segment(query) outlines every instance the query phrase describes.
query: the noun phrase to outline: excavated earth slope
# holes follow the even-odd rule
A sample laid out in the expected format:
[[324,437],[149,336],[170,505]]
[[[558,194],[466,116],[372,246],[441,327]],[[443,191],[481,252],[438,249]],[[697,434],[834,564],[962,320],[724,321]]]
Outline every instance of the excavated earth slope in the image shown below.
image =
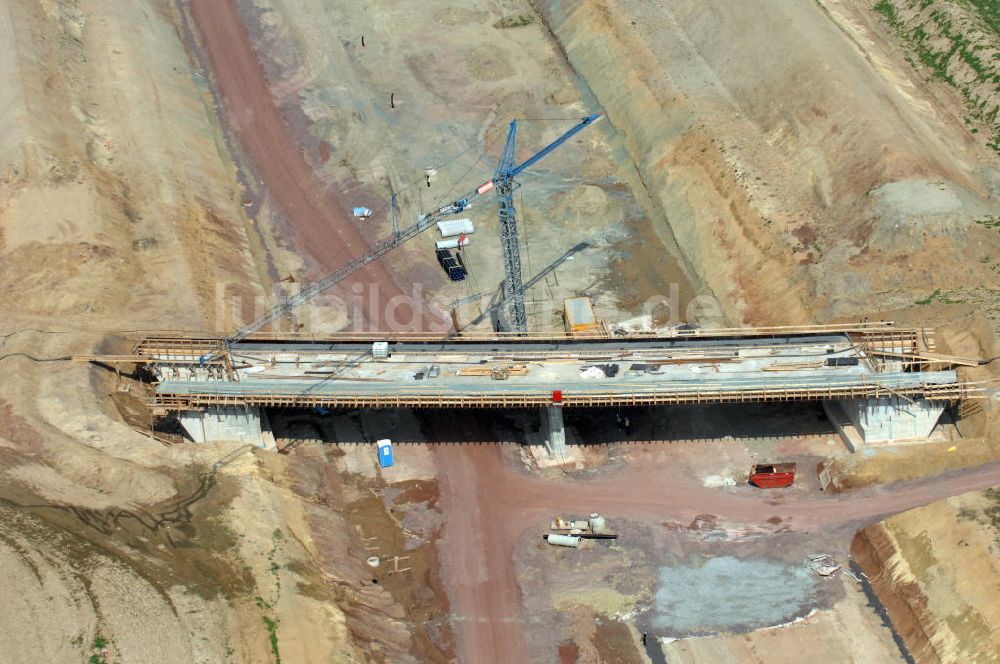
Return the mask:
[[0,2],[0,355],[0,563],[4,571],[0,607],[4,662],[124,661],[267,661],[279,651],[289,662],[361,659],[349,627],[378,631],[391,661],[406,661],[410,636],[397,623],[389,594],[375,587],[359,598],[356,590],[370,577],[361,557],[346,554],[358,536],[341,513],[339,486],[316,472],[327,460],[305,456],[292,460],[234,445],[165,445],[149,436],[150,414],[135,396],[142,384],[129,382],[132,392],[114,395],[132,414],[129,427],[108,395],[116,391],[115,373],[62,359],[69,355],[128,351],[128,343],[108,333],[140,329],[221,328],[229,325],[223,297],[261,298],[273,266],[244,211],[243,194],[203,73],[185,46],[186,23],[170,1],[67,0],[58,2]]
[[706,281],[734,319],[754,323],[793,323],[840,316],[859,317],[910,306],[934,292],[979,303],[996,325],[996,257],[1000,236],[984,222],[999,213],[1000,176],[995,154],[963,125],[961,103],[925,82],[889,43],[877,18],[862,4],[830,0],[814,3],[773,2],[588,0],[577,3],[538,0],[534,3],[569,58],[621,133],[662,222],[670,225],[691,271]]
[[[146,435],[149,412],[125,423],[105,396],[116,389],[113,373],[59,360],[68,354],[126,350],[105,333],[138,328],[230,328],[225,296],[266,301],[278,276],[305,270],[266,213],[276,206],[260,191],[237,165],[238,146],[226,140],[185,3],[71,0],[0,3],[0,376],[0,560],[6,575],[0,598],[0,627],[22,637],[3,651],[9,661],[84,660],[104,646],[119,661],[265,661],[279,654],[287,661],[359,660],[373,655],[362,644],[375,643],[386,662],[449,657],[449,637],[424,588],[395,587],[434,619],[412,621],[392,592],[372,583],[358,529],[343,505],[363,503],[387,534],[397,530],[367,486],[349,486],[334,454],[314,445],[293,456],[269,455],[233,446],[166,446]],[[998,237],[988,220],[997,215],[997,159],[962,121],[958,103],[901,64],[877,17],[849,1],[810,3],[589,0],[577,3],[535,3],[555,41],[545,41],[541,21],[500,33],[495,7],[461,11],[443,4],[431,17],[443,47],[392,53],[396,66],[358,63],[354,46],[340,49],[358,82],[376,80],[366,103],[354,105],[324,60],[305,60],[314,75],[272,87],[277,103],[288,95],[342,144],[306,145],[336,185],[365,204],[378,200],[358,182],[394,180],[398,154],[366,150],[390,127],[411,136],[427,125],[421,110],[435,110],[431,137],[442,160],[462,146],[448,140],[458,114],[492,156],[507,113],[518,110],[578,114],[596,97],[616,129],[577,140],[547,162],[534,190],[551,196],[559,224],[538,225],[535,260],[545,266],[565,252],[571,224],[586,218],[597,250],[576,257],[580,291],[593,288],[592,274],[607,275],[610,256],[651,216],[661,238],[676,237],[691,281],[715,291],[732,321],[791,323],[912,306],[919,300],[945,297],[978,303],[994,323]],[[274,0],[323,21],[291,21],[320,51],[374,27],[350,24],[351,36],[330,34],[354,5]],[[243,2],[244,22],[270,39],[283,18],[252,7]],[[443,280],[407,250],[396,263],[408,281]],[[425,141],[403,148],[408,170],[420,169],[428,149]],[[492,41],[466,49],[447,38],[459,28]],[[525,144],[541,145],[557,128],[527,126]],[[563,179],[573,169],[609,185],[603,190]],[[560,45],[588,91],[574,88],[556,47]],[[479,106],[465,112],[469,77],[479,81]],[[389,89],[403,90],[398,115],[384,109]],[[457,176],[481,166],[470,159],[450,166]],[[450,194],[440,178],[433,198]],[[415,41],[427,31],[413,19]]]
[[862,530],[854,540],[852,556],[861,565],[892,618],[895,630],[900,634],[915,660],[921,662],[1000,662],[1000,602],[997,597],[997,580],[1000,576],[1000,489],[960,496],[904,513]]

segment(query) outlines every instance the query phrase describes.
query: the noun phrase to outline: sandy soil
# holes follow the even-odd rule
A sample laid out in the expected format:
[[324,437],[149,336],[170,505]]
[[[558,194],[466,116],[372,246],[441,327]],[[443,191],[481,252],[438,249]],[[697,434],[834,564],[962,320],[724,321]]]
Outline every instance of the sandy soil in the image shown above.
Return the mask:
[[755,322],[804,322],[836,316],[861,317],[913,305],[938,289],[963,293],[953,299],[980,302],[978,314],[997,320],[988,294],[996,290],[996,274],[988,266],[1000,237],[974,221],[997,215],[997,155],[965,126],[963,108],[950,92],[922,79],[872,17],[867,3],[827,2],[812,4],[663,2],[596,1],[579,3],[539,2],[535,4],[615,126],[653,199],[656,223],[668,224],[688,265],[722,302],[731,319]]
[[[322,166],[315,165],[357,200],[365,202],[365,191],[354,181],[367,174],[369,182],[378,182],[378,174],[385,173],[406,184],[406,174],[397,174],[377,152],[365,151],[362,146],[371,144],[376,127],[385,136],[399,136],[401,162],[411,161],[410,169],[418,171],[422,162],[414,160],[410,139],[401,138],[414,129],[415,117],[424,124],[437,115],[436,102],[423,102],[420,90],[412,87],[416,83],[434,90],[440,101],[448,101],[455,86],[448,86],[448,72],[440,69],[436,59],[418,56],[394,66],[393,61],[404,56],[398,44],[405,43],[405,31],[418,30],[428,15],[442,21],[444,15],[428,11],[419,16],[404,12],[378,12],[352,17],[351,33],[368,34],[368,46],[359,48],[358,37],[324,33],[325,25],[299,21],[294,17],[338,15],[339,8],[321,8],[305,1],[267,4],[259,11],[244,11],[244,19],[252,30],[259,30],[267,50],[260,50],[276,96],[286,101],[292,116],[297,107],[303,117],[293,117],[292,124],[304,123],[307,133],[296,136],[304,146],[319,141],[316,153]],[[444,561],[449,573],[453,616],[458,626],[456,633],[458,650],[464,657],[481,658],[499,654],[500,658],[515,661],[528,656],[528,651],[515,632],[521,614],[516,577],[509,564],[511,551],[494,543],[518,539],[510,533],[494,532],[504,521],[503,516],[494,516],[493,507],[480,504],[478,510],[469,509],[468,497],[474,485],[481,491],[489,480],[498,477],[498,469],[483,453],[456,451],[438,455],[439,471],[444,479],[441,510],[450,515],[443,533]],[[783,174],[779,194],[794,194],[787,206],[794,211],[809,208],[819,218],[825,216],[817,210],[839,206],[836,214],[828,213],[830,228],[847,231],[839,219],[862,216],[850,208],[850,201],[865,188],[853,181],[850,186],[862,189],[832,189],[832,183],[842,184],[834,175],[823,175],[816,185],[804,185],[797,179],[801,170],[783,165],[779,170]],[[811,318],[811,310],[795,304],[792,298],[810,283],[800,279],[796,287],[789,287],[790,281],[775,279],[773,287],[751,292],[747,274],[732,281],[728,289],[738,292],[742,301],[758,307],[767,300],[767,308],[747,314],[742,302],[723,299],[729,312],[740,312],[737,317],[756,321],[775,320],[780,309],[782,321]],[[782,269],[797,262],[806,267],[818,263],[823,248],[811,227],[791,224],[791,216],[779,217],[779,211],[769,208],[764,211],[781,220],[786,239],[795,248],[779,256]],[[766,255],[767,240],[755,240],[751,246],[723,238],[722,246],[733,250],[722,261],[696,262],[691,272],[700,275],[735,266],[752,266]],[[709,142],[692,141],[691,155],[705,163],[694,164],[693,172],[700,172],[727,149],[725,132],[747,133],[747,123],[722,124],[725,112],[712,115],[712,130],[721,134]],[[906,201],[922,195],[935,205],[940,196],[923,185],[904,185],[888,188],[876,198],[881,206],[876,212],[890,221]],[[495,95],[498,84],[509,77],[502,48],[489,63],[479,63],[482,53],[463,54],[473,75],[481,71],[488,91]],[[752,143],[743,153],[763,161],[759,169],[774,168],[799,147],[791,143],[769,148],[762,143]],[[923,144],[926,140],[938,140],[936,132],[919,126],[916,138],[906,136],[899,151],[919,153],[908,162],[905,158],[897,163],[922,163],[928,159]],[[811,13],[798,17],[814,24],[814,34],[823,48],[833,52],[843,48],[828,25]],[[854,60],[852,73],[870,90],[869,101],[877,99],[882,81],[871,78],[860,62]],[[717,182],[697,199],[705,204],[712,192],[726,188],[737,192],[748,178],[740,176],[741,165],[732,165],[738,180]],[[981,185],[971,184],[972,193],[965,199],[958,193],[952,195],[974,215],[989,207],[974,197],[983,195]],[[625,147],[634,161],[645,169],[647,161],[638,159],[631,143],[636,136],[653,135],[635,125],[626,126]],[[881,509],[892,510],[895,503],[887,501],[876,509],[874,499],[870,511],[851,512],[842,519],[875,518]],[[402,101],[399,114],[385,109],[383,96],[386,90],[394,90]],[[526,495],[523,486],[490,486],[490,495]],[[895,140],[897,131],[882,125],[867,129],[881,136],[871,144]],[[801,523],[809,523],[810,517],[817,520],[813,527],[829,525],[807,507],[795,515]],[[576,214],[575,226],[579,226],[583,210],[564,205],[554,208],[561,216]],[[407,83],[390,75],[404,67],[422,75]],[[448,18],[456,26],[467,26],[477,17],[457,14]],[[528,492],[528,499],[547,505],[558,501],[548,493],[533,496]],[[864,282],[848,283],[842,294],[864,293]],[[922,502],[948,493],[922,494],[923,489],[915,489],[911,497]],[[833,263],[812,269],[807,267],[804,274],[834,273]],[[759,506],[747,506],[745,515],[740,513],[740,501],[735,501],[735,512],[745,517],[759,514]],[[709,144],[715,147],[709,157],[697,157],[696,147]],[[828,84],[833,90],[858,83],[837,79]],[[671,231],[680,232],[686,227],[671,213]],[[648,492],[652,477],[636,478],[636,484]],[[912,112],[903,102],[892,108],[905,117]],[[834,141],[823,149],[845,151],[843,145]],[[942,167],[947,173],[959,172],[961,168],[949,163]],[[579,67],[592,86],[601,81]],[[588,190],[576,190],[571,197],[587,199]],[[572,63],[577,66],[572,48],[562,39]],[[477,127],[496,122],[488,117],[474,122]],[[758,126],[776,122],[763,116],[756,119]],[[531,43],[521,35],[515,36],[522,48]],[[479,478],[479,482],[459,484],[459,478]],[[450,438],[465,441],[467,434],[454,432]],[[761,227],[770,226],[769,217],[758,217]],[[690,261],[700,250],[689,247],[687,257]],[[345,156],[341,163],[334,160],[338,147]],[[597,210],[611,212],[607,205],[598,200]],[[606,89],[600,85],[593,89],[600,99]],[[841,314],[850,310],[849,305],[830,310]],[[768,180],[781,180],[777,174],[768,170]],[[801,155],[815,159],[816,152],[804,151]],[[667,186],[663,190],[670,193],[678,188]],[[946,213],[952,203],[941,203]],[[837,169],[852,168],[847,165],[835,165]],[[851,257],[849,251],[834,255]],[[819,208],[813,199],[817,196],[821,199]],[[713,511],[725,511],[713,503]],[[390,28],[397,39],[388,38]],[[723,39],[722,35],[711,35],[711,39]],[[954,176],[965,184],[964,175]],[[738,209],[728,202],[729,211]],[[337,61],[349,66],[335,67]],[[616,15],[629,15],[627,9]],[[326,50],[319,55],[319,44]],[[588,212],[595,206],[588,201]],[[684,515],[692,519],[697,512]],[[760,97],[755,97],[761,112]],[[800,66],[809,66],[808,58]],[[460,44],[458,36],[451,43]],[[741,24],[734,18],[731,25]],[[452,110],[452,122],[457,120]]]
[[118,389],[112,373],[80,363],[31,361],[98,352],[128,352],[119,332],[138,329],[222,328],[230,324],[229,297],[266,300],[272,272],[283,264],[261,253],[262,240],[242,204],[245,197],[202,71],[183,43],[185,21],[172,3],[0,2],[0,77],[6,90],[0,108],[0,267],[2,324],[0,331],[0,524],[6,587],[0,599],[0,617],[8,633],[22,636],[5,644],[5,661],[83,661],[107,647],[107,661],[265,661],[273,655],[265,617],[276,620],[279,645],[293,660],[362,657],[352,647],[342,608],[351,605],[336,584],[358,578],[359,570],[315,563],[319,551],[338,562],[353,539],[330,527],[327,513],[275,481],[289,472],[282,463],[230,445],[166,447],[148,436],[149,413],[139,410],[138,431],[121,419],[107,395]]
[[[591,101],[575,86],[575,78],[537,20],[519,28],[499,29],[492,26],[509,10],[482,4],[460,9],[439,1],[418,6],[376,5],[360,7],[314,0],[279,0],[239,5],[255,42],[276,101],[317,173],[346,205],[368,205],[376,214],[360,228],[369,240],[388,235],[388,197],[398,191],[403,224],[473,188],[491,176],[510,117],[527,118],[519,127],[519,157],[525,158],[589,112]],[[526,177],[519,195],[525,244],[522,253],[532,322],[537,330],[560,329],[562,298],[580,293],[594,296],[600,316],[613,320],[642,313],[646,301],[655,294],[668,298],[675,283],[681,310],[696,291],[673,260],[642,261],[648,255],[671,256],[672,239],[651,225],[633,168],[618,161],[620,137],[598,123],[548,157]],[[463,327],[489,326],[485,306],[503,276],[497,257],[495,203],[489,198],[475,202],[468,215],[478,228],[465,257],[472,276],[460,284],[447,283],[432,258],[431,234],[414,240],[386,260],[409,290],[418,288],[446,310],[457,299],[484,292],[484,300],[459,307],[458,320]],[[438,172],[427,187],[424,169],[432,164]],[[396,109],[389,107],[389,94],[395,94]],[[449,36],[429,41],[428,34]],[[517,11],[532,13],[526,4]]]

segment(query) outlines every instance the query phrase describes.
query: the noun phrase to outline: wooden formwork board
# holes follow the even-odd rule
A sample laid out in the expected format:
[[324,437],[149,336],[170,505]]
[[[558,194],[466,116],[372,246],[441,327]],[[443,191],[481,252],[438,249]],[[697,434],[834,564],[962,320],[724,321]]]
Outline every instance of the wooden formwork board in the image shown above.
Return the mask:
[[[592,392],[577,394],[563,390],[561,405],[565,407],[584,407],[784,402],[858,398],[901,397],[922,398],[935,401],[955,402],[980,396],[982,387],[969,383],[932,384],[892,389],[877,385],[866,385],[842,387],[752,388],[737,390],[664,390],[645,392]],[[275,394],[157,394],[152,398],[153,406],[173,410],[196,409],[209,406],[311,407],[376,408],[407,407],[430,408],[507,408],[547,406],[553,404],[551,392],[495,393],[473,393],[462,395],[447,393],[339,394]]]

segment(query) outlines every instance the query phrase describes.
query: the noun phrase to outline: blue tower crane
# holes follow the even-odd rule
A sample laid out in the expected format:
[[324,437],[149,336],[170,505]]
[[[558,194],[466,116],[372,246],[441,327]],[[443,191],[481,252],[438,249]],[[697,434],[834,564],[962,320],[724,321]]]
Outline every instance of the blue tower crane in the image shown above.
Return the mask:
[[439,219],[461,212],[470,206],[470,198],[474,195],[483,195],[495,187],[497,191],[500,219],[500,234],[505,264],[505,286],[508,307],[511,311],[507,330],[522,334],[527,331],[515,211],[513,201],[513,191],[519,186],[514,178],[580,131],[600,118],[598,113],[585,118],[553,142],[519,165],[515,165],[516,120],[511,122],[506,143],[493,179],[479,186],[476,190],[434,211],[420,215],[416,223],[403,229],[399,227],[398,209],[395,192],[391,200],[392,236],[372,246],[367,253],[350,261],[331,274],[305,287],[296,294],[285,298],[259,318],[235,331],[199,358],[199,362],[204,365],[228,353],[233,346],[272,322],[281,318],[316,295],[339,283],[351,275],[429,228]]
[[593,114],[585,118],[547,146],[520,164],[515,163],[517,120],[511,120],[506,141],[493,179],[478,188],[477,193],[481,194],[496,188],[499,214],[499,232],[505,271],[504,291],[505,295],[500,323],[508,331],[523,335],[527,333],[527,319],[524,301],[524,290],[519,245],[519,236],[513,194],[520,185],[514,178],[567,141],[582,129],[600,119],[600,114]]

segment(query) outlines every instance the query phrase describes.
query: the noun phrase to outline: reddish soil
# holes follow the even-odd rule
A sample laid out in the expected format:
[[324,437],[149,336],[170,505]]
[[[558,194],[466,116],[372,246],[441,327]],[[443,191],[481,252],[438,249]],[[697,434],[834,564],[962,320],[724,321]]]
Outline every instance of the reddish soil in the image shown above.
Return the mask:
[[577,664],[579,656],[579,646],[571,641],[558,646],[557,653],[559,658],[560,664]]
[[[367,252],[369,247],[352,221],[329,190],[328,186],[313,170],[284,122],[272,96],[268,82],[233,0],[204,0],[189,3],[190,11],[200,33],[202,45],[213,69],[213,79],[222,98],[228,127],[246,152],[258,177],[265,185],[270,196],[287,219],[291,245],[308,254],[320,274],[331,272],[342,264]],[[403,292],[384,263],[376,261],[343,282],[348,287],[356,283],[364,285],[363,311],[370,324],[377,325],[384,320],[385,304],[394,297],[401,298]],[[411,316],[400,308],[397,320],[405,321]],[[374,287],[375,296],[368,295]]]
[[[748,487],[733,493],[705,487],[682,468],[655,462],[656,444],[638,446],[636,455],[649,454],[649,462],[637,461],[613,477],[595,480],[550,480],[533,477],[503,463],[499,445],[441,445],[434,450],[441,480],[441,507],[446,520],[442,540],[445,581],[450,593],[458,650],[463,661],[488,662],[528,661],[522,626],[525,620],[512,559],[513,546],[525,529],[554,514],[595,510],[611,518],[690,522],[700,515],[714,515],[723,524],[815,531],[843,524],[860,525],[946,497],[1000,484],[1000,461],[975,469],[873,489],[841,494],[796,494],[779,490],[765,491]],[[479,429],[465,416],[443,425]],[[489,442],[490,437],[474,430],[466,431],[470,442]]]

